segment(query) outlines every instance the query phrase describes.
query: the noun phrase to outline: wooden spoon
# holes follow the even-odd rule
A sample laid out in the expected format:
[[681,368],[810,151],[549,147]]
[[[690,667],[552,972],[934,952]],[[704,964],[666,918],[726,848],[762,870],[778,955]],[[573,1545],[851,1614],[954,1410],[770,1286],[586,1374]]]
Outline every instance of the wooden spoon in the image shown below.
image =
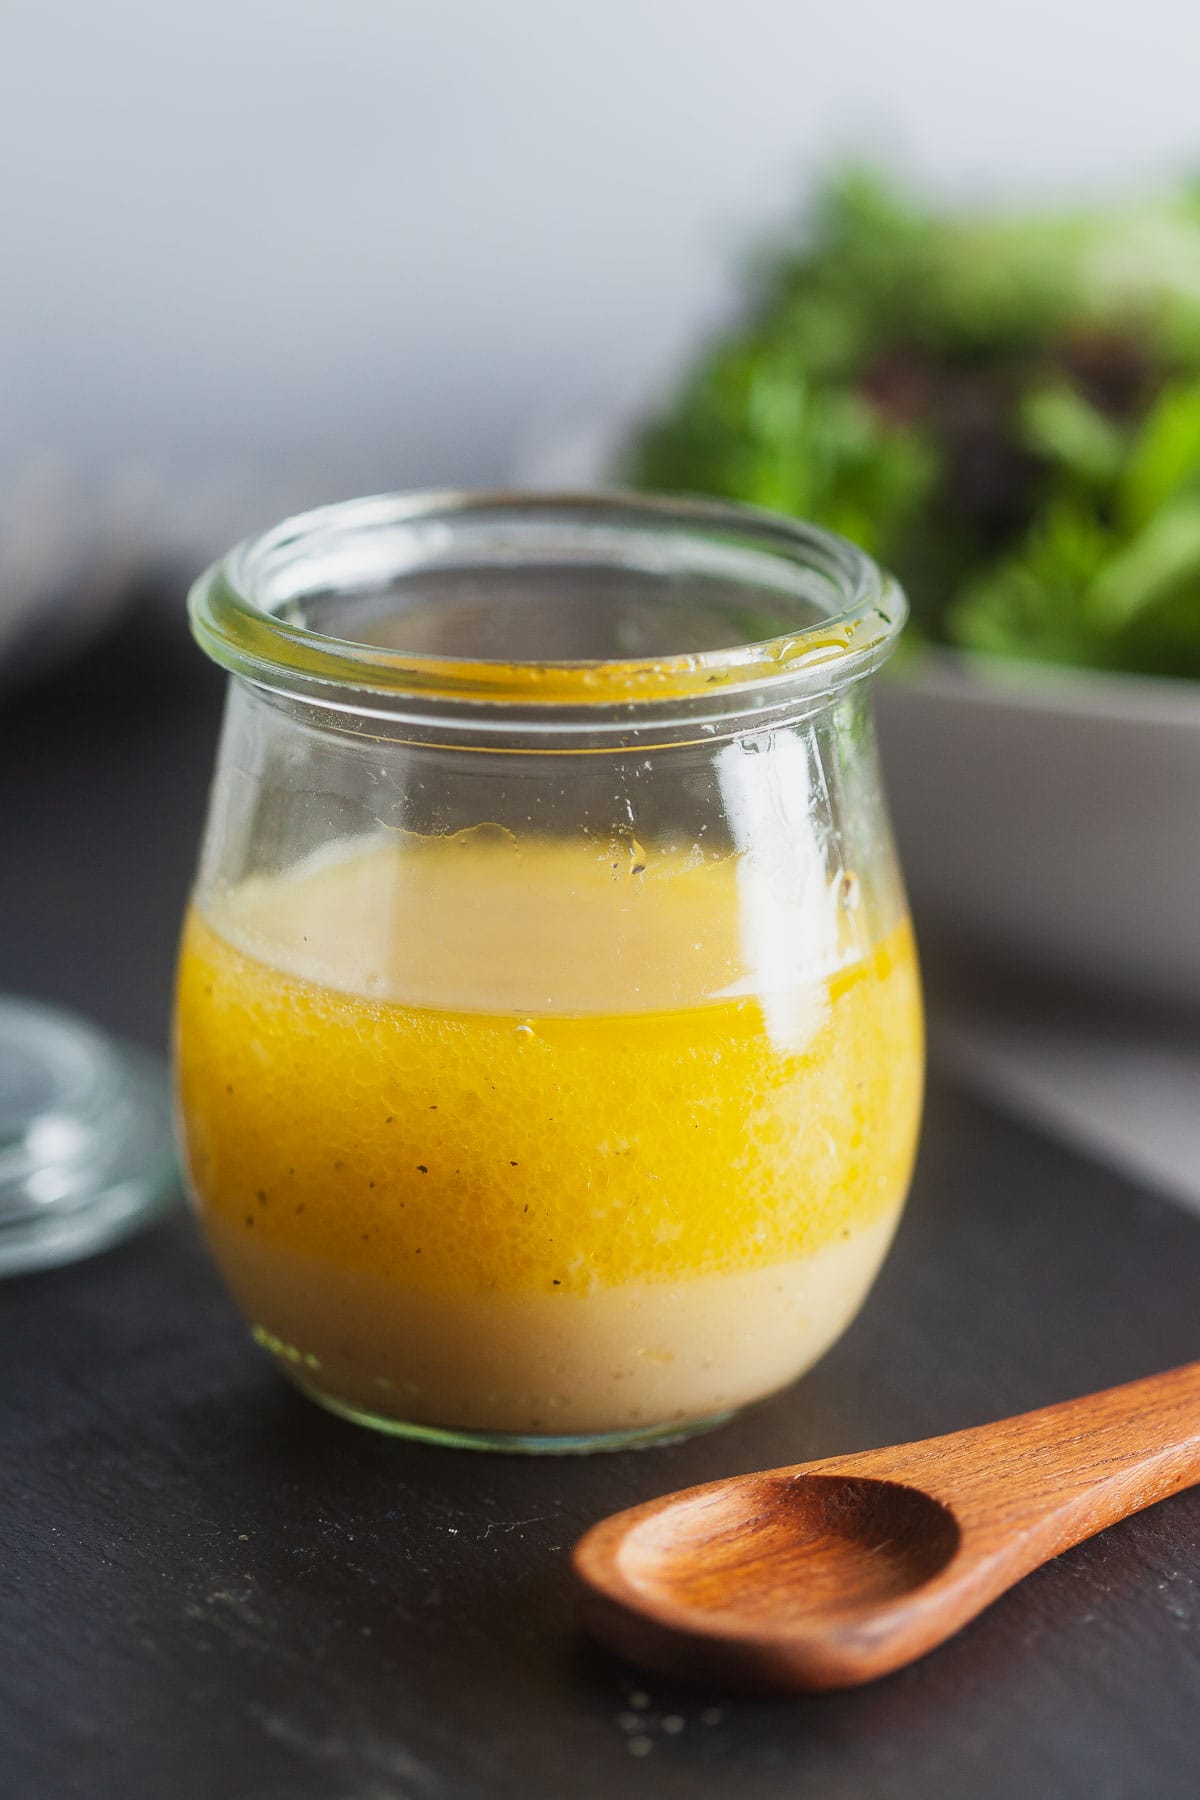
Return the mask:
[[577,1544],[573,1558],[589,1629],[609,1646],[652,1670],[745,1690],[823,1690],[857,1685],[895,1670],[943,1642],[1025,1574],[1100,1530],[1200,1480],[1200,1362],[1004,1421],[914,1443],[716,1481],[632,1508],[601,1521]]

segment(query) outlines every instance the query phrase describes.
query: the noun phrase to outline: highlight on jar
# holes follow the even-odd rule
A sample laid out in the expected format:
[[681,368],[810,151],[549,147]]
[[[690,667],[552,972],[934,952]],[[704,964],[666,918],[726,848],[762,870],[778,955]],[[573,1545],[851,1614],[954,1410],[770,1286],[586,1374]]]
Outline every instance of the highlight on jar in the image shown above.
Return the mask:
[[508,1449],[580,1451],[704,1429],[788,1384],[818,1360],[857,1314],[896,1230],[911,1172],[922,1095],[922,1023],[914,945],[876,767],[867,687],[903,624],[904,600],[863,555],[827,533],[729,505],[621,496],[414,495],[350,503],[307,515],[232,553],[193,590],[195,635],[232,676],[201,864],[180,950],[176,1035],[179,1117],[192,1196],[213,1254],[259,1343],[313,1399],[364,1424],[435,1441]]

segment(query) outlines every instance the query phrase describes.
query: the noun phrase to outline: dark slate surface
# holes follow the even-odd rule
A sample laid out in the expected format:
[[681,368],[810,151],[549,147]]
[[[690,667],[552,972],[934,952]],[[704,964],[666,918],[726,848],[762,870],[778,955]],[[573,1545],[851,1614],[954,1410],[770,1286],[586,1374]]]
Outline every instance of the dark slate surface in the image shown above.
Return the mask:
[[[0,1796],[25,1800],[447,1800],[457,1796],[886,1799],[1194,1800],[1200,1789],[1200,1492],[1180,1496],[1058,1560],[923,1664],[859,1693],[784,1703],[735,1700],[642,1678],[581,1638],[575,1628],[564,1551],[598,1515],[670,1488],[732,1472],[942,1431],[1149,1372],[1200,1352],[1200,1222],[945,1090],[932,1097],[914,1198],[899,1243],[862,1320],[799,1388],[704,1440],[622,1455],[541,1463],[406,1447],[338,1423],[291,1393],[250,1344],[183,1216],[95,1262],[0,1287]],[[159,630],[141,630],[64,679],[8,701],[0,727],[5,879],[0,885],[0,983],[70,1002],[150,1044],[163,1041],[172,939],[195,842],[219,693]]]

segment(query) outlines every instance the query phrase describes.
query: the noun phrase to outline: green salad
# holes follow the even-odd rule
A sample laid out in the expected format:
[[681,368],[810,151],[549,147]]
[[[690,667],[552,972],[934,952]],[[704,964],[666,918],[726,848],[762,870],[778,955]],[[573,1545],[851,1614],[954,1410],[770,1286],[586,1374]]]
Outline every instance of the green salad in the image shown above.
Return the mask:
[[621,477],[663,491],[716,493],[822,522],[856,541],[895,571],[908,590],[918,630],[928,639],[980,651],[1080,666],[1200,678],[1200,185],[1140,203],[1055,214],[948,214],[921,204],[874,173],[857,170],[829,182],[799,227],[757,259],[740,322],[704,347],[660,412],[641,423],[622,454]]

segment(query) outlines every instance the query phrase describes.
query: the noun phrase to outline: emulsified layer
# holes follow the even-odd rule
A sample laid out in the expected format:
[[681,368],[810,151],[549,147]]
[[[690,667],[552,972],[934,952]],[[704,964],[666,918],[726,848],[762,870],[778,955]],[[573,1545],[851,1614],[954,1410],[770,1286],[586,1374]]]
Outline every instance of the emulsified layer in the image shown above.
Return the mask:
[[189,1168],[204,1222],[226,1277],[263,1336],[308,1385],[343,1403],[400,1419],[494,1430],[583,1432],[704,1415],[771,1390],[808,1366],[853,1315],[884,1251],[907,1186],[919,1110],[921,1013],[908,925],[869,947],[826,939],[771,992],[750,991],[738,936],[746,895],[734,864],[659,856],[621,864],[583,845],[520,846],[487,837],[374,847],[309,872],[245,884],[189,918],[181,958],[178,1025],[180,1103]]
[[435,1292],[401,1288],[368,1269],[339,1269],[292,1250],[248,1244],[236,1228],[210,1220],[209,1237],[246,1316],[263,1321],[255,1335],[297,1381],[353,1410],[414,1423],[526,1435],[605,1433],[686,1422],[731,1410],[781,1388],[817,1361],[857,1311],[885,1255],[899,1215],[899,1208],[791,1263],[730,1274],[595,1290],[586,1294]]

